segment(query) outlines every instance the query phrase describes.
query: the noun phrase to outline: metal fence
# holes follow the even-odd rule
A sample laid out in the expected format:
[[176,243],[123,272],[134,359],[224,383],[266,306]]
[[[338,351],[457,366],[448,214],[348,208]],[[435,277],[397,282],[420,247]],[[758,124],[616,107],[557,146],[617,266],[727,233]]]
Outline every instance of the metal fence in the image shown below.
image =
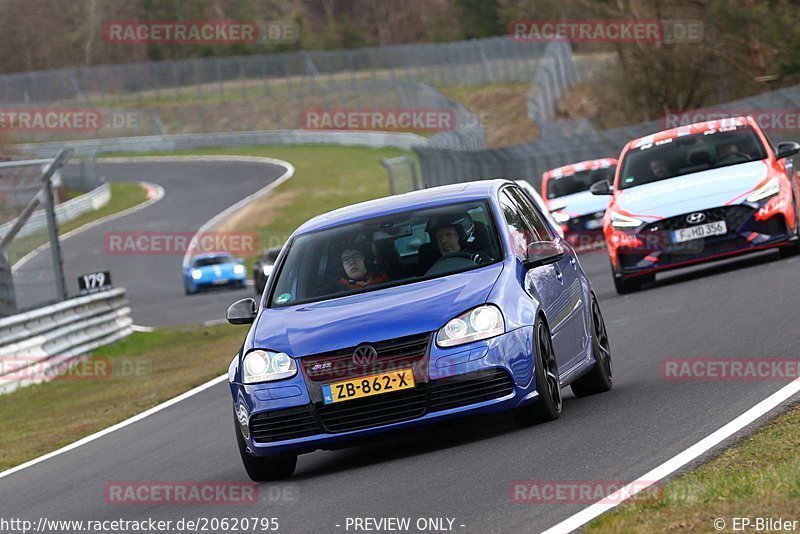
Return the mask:
[[[543,172],[553,168],[584,160],[605,157],[616,157],[629,140],[645,136],[667,128],[674,125],[662,119],[619,128],[574,135],[549,137],[535,142],[499,148],[467,151],[421,146],[413,148],[419,160],[424,184],[428,187],[447,184],[502,177],[528,180],[538,189]],[[746,112],[752,113],[775,142],[800,137],[800,84],[728,103],[708,109],[719,114],[737,115]],[[780,122],[782,115],[787,120]]]
[[[64,166],[71,156],[71,152],[62,150],[51,160],[20,160],[0,163],[0,205],[4,224],[0,244],[0,317],[13,314],[22,309],[66,299],[67,295],[63,272],[56,211],[58,197],[64,193],[57,178],[58,170]],[[69,216],[78,203],[63,203],[59,206],[62,216]],[[27,262],[34,250],[45,252],[48,247],[51,254],[39,254],[36,262]]]
[[[451,146],[463,129],[471,127],[469,148],[477,148],[482,135],[473,123],[478,123],[459,104],[443,96],[435,87],[479,85],[512,82],[531,82],[541,65],[553,72],[559,85],[569,69],[563,65],[565,43],[517,42],[505,36],[460,42],[404,45],[350,50],[319,51],[142,63],[53,70],[0,76],[0,99],[10,107],[24,111],[44,108],[80,108],[97,115],[96,126],[55,131],[18,131],[18,142],[30,142],[127,136],[304,128],[303,112],[308,109],[444,108],[456,112],[457,131],[445,133],[436,139],[438,146]],[[558,91],[544,81],[543,90]]]
[[531,80],[548,43],[514,41],[505,36],[467,41],[426,44],[413,44],[342,50],[305,51],[232,57],[219,57],[59,69],[0,75],[0,98],[3,102],[17,104],[65,102],[92,103],[140,102],[151,99],[212,98],[223,101],[261,96],[276,96],[282,92],[307,94],[316,92],[319,83],[351,85],[367,80],[398,81],[416,81],[438,86],[472,85]]

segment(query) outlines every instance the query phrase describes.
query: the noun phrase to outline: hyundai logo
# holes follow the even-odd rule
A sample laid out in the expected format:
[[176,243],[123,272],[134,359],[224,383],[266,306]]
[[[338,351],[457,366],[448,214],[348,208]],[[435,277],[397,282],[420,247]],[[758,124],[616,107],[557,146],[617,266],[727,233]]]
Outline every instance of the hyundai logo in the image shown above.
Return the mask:
[[353,354],[353,362],[356,366],[367,367],[374,363],[377,358],[377,351],[372,345],[364,344],[366,345],[361,345],[356,348]]
[[691,214],[686,217],[686,221],[691,224],[697,224],[702,222],[706,219],[706,215],[704,213],[700,212],[696,212]]

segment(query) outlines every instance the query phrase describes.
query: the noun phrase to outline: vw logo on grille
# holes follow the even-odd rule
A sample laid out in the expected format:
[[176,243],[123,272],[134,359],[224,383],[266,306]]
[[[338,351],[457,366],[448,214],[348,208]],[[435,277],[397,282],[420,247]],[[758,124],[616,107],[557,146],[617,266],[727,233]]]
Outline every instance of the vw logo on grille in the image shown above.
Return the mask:
[[704,213],[700,212],[696,212],[691,214],[686,217],[686,221],[691,224],[697,224],[702,222],[706,219],[706,215]]
[[366,345],[361,345],[356,348],[353,354],[353,363],[358,366],[362,367],[366,367],[374,363],[377,358],[377,351],[372,345],[364,344]]

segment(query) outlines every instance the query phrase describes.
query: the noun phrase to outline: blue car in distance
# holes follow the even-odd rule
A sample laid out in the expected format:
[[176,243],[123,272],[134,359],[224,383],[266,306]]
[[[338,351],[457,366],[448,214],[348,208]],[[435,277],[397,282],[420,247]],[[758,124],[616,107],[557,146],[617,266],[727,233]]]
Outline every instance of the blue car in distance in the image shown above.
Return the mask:
[[194,256],[183,269],[183,278],[185,293],[189,295],[194,294],[201,290],[221,286],[228,286],[234,288],[243,288],[246,284],[246,271],[242,258],[235,259],[230,253],[207,253]]
[[598,301],[571,245],[562,238],[518,185],[508,180],[491,180],[433,188],[361,203],[318,216],[296,230],[281,251],[260,302],[246,298],[231,305],[226,316],[231,324],[250,324],[243,346],[228,368],[235,433],[245,470],[255,482],[287,477],[294,472],[298,453],[340,448],[460,416],[512,412],[521,426],[557,419],[562,409],[561,389],[568,385],[581,397],[609,390],[613,382],[609,342]]

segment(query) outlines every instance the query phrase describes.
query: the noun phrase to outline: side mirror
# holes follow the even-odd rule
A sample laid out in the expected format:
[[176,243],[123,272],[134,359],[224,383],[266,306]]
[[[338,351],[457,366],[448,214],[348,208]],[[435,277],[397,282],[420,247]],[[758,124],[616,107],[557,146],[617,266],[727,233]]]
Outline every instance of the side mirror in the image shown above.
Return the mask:
[[525,260],[523,263],[526,269],[530,269],[558,262],[562,259],[565,253],[563,246],[556,241],[540,241],[529,244]]
[[613,189],[611,185],[608,180],[602,180],[595,183],[590,187],[590,192],[594,195],[602,196],[603,195],[613,195]]
[[800,152],[800,145],[796,142],[782,142],[778,144],[776,156],[777,159],[780,159],[788,157],[793,156]]
[[238,301],[233,304],[228,308],[226,316],[227,321],[231,324],[249,324],[253,323],[257,315],[257,305],[254,299],[250,298],[246,298]]

